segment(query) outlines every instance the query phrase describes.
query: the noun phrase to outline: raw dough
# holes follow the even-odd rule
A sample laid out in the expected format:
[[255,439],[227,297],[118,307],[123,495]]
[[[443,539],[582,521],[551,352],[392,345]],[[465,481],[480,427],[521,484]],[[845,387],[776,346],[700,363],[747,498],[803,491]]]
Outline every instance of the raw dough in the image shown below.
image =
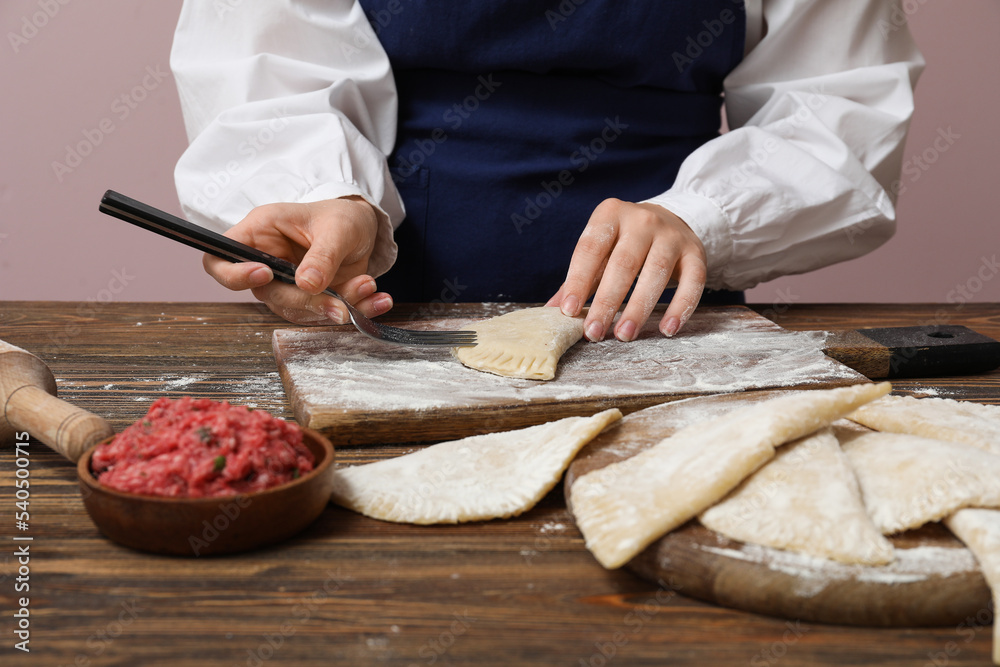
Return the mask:
[[699,519],[703,525],[730,538],[750,543],[798,552],[851,564],[881,565],[890,563],[894,558],[893,546],[878,530],[868,516],[851,466],[830,429],[823,430],[782,447],[773,459],[745,480],[722,501],[700,514]]
[[963,507],[1000,507],[1000,457],[967,445],[903,434],[872,432],[856,435],[837,430],[837,435],[857,477],[869,515],[882,533],[887,535],[918,527],[928,522],[939,520]]
[[549,380],[554,378],[557,363],[562,354],[583,336],[583,317],[567,317],[557,307],[538,307],[519,310],[461,328],[476,331],[478,343],[474,346],[454,348],[453,353],[463,364],[471,368],[503,376],[537,380]]
[[640,454],[580,477],[571,488],[573,512],[588,547],[600,563],[609,569],[621,566],[653,541],[711,506],[774,455],[775,447],[813,432],[891,390],[889,383],[858,385],[829,390],[802,391],[731,412],[711,422],[692,424]]
[[[998,609],[997,601],[1000,590],[1000,511],[985,509],[962,509],[943,521],[948,527],[975,555],[993,594],[993,609]],[[994,620],[992,661],[996,665],[1000,665],[1000,624]]]
[[848,418],[878,431],[908,434],[966,444],[1000,455],[1000,407],[972,402],[940,398],[917,398],[906,396],[888,396],[860,408]]
[[578,451],[609,424],[621,418],[620,410],[610,409],[588,417],[572,417],[518,430],[480,435],[434,445],[410,454],[369,464],[339,469],[334,474],[332,501],[370,517],[386,521],[421,524],[454,523],[515,516],[533,507],[558,481]]

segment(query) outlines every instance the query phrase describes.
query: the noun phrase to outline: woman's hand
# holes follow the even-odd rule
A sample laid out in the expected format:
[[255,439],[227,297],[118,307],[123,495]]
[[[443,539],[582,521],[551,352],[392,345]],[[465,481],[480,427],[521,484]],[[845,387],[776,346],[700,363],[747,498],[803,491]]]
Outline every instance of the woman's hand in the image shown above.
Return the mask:
[[613,333],[621,341],[634,340],[670,281],[676,281],[676,292],[659,324],[660,332],[671,337],[686,323],[698,304],[706,281],[706,262],[704,249],[699,239],[683,220],[664,208],[653,204],[637,204],[608,198],[595,209],[575,248],[566,280],[546,305],[559,307],[568,316],[578,316],[587,298],[595,295],[584,325],[585,336],[592,341],[603,340],[634,281],[636,285]]
[[203,259],[204,269],[222,285],[233,290],[249,289],[277,315],[296,324],[349,323],[347,311],[339,300],[320,293],[329,286],[340,293],[367,316],[372,317],[386,312],[393,306],[389,294],[376,292],[375,280],[366,273],[377,230],[377,217],[374,209],[361,197],[347,197],[303,204],[279,203],[259,206],[226,232],[226,236],[297,264],[296,286],[273,280],[272,271],[263,264],[252,262],[234,263],[206,254]]

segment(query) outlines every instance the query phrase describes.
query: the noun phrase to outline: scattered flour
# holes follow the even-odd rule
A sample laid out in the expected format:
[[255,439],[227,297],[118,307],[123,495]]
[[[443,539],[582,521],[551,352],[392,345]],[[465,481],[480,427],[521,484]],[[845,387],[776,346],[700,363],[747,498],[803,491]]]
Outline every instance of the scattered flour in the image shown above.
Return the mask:
[[543,534],[552,533],[561,533],[566,529],[566,525],[560,522],[551,521],[544,524],[539,527],[539,532]]
[[[826,357],[821,350],[826,335],[821,332],[787,332],[764,318],[737,319],[726,309],[697,310],[683,331],[669,340],[657,332],[657,317],[651,318],[637,340],[627,344],[612,339],[598,343],[579,342],[562,357],[555,381],[544,382],[506,378],[468,369],[441,348],[403,348],[374,341],[350,330],[287,329],[274,331],[273,345],[299,397],[311,403],[352,410],[419,411],[435,408],[564,401],[635,396],[701,394],[862,379],[860,375]],[[474,320],[454,319],[411,323],[426,329],[457,328]]]
[[751,544],[743,544],[736,548],[699,545],[698,549],[726,557],[763,565],[770,570],[787,574],[795,578],[793,593],[803,597],[811,597],[820,593],[828,587],[849,579],[890,586],[923,581],[931,577],[946,577],[967,572],[975,572],[979,569],[976,559],[967,548],[925,546],[910,548],[895,548],[896,560],[885,566],[851,565],[804,554]]

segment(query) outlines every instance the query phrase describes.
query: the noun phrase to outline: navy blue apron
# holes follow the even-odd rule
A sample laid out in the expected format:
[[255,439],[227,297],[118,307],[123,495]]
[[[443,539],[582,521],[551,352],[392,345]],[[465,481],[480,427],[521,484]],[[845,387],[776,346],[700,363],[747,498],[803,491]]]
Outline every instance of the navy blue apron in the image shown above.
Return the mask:
[[[609,196],[636,202],[668,190],[685,156],[718,134],[723,79],[743,58],[746,18],[742,0],[553,0],[547,3],[528,0],[360,0],[391,62],[399,97],[398,138],[388,164],[406,207],[406,218],[395,233],[400,255],[396,265],[377,282],[398,301],[545,301],[561,286],[577,241],[595,207]],[[742,294],[725,293],[714,302],[738,300]]]

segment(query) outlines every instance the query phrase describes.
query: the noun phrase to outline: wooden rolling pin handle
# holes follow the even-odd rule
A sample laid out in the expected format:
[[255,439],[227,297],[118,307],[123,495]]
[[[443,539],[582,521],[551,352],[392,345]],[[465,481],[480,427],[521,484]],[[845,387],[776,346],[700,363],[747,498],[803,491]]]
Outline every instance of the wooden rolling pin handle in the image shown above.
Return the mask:
[[38,386],[26,383],[9,394],[3,412],[7,422],[19,430],[27,431],[44,443],[73,462],[77,461],[89,447],[115,434],[108,422],[100,417],[57,398]]

